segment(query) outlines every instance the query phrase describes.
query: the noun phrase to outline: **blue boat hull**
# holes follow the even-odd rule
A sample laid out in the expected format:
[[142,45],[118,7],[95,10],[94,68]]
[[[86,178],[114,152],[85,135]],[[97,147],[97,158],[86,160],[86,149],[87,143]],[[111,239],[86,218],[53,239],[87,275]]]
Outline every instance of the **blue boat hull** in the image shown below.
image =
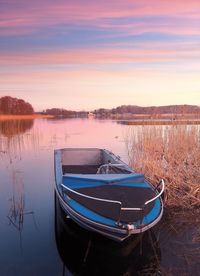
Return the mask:
[[[127,174],[122,174],[118,172],[109,174],[105,171],[101,174],[96,174],[64,173],[62,162],[66,162],[63,158],[62,153],[69,149],[64,149],[55,151],[55,179],[56,181],[55,190],[60,203],[67,217],[70,218],[80,226],[87,230],[92,231],[119,242],[123,241],[133,234],[139,234],[153,227],[161,219],[163,212],[163,204],[159,193],[155,190],[153,186],[144,179],[142,175],[133,172],[125,163]],[[121,170],[121,163],[124,167],[124,163],[116,157],[111,155],[111,159],[117,170]],[[147,207],[143,207],[131,208],[130,206],[133,194],[133,200],[137,205],[141,205],[143,201],[146,203]],[[155,191],[155,199],[149,199]],[[71,170],[73,166],[70,164],[67,169]],[[81,165],[74,168],[80,171]],[[119,201],[125,197],[127,200],[123,202]],[[111,190],[116,193],[110,193]],[[74,149],[70,149],[70,153]],[[127,207],[123,207],[126,203]],[[98,194],[98,197],[93,196]],[[92,168],[90,164],[90,170]],[[142,196],[142,198],[137,198]]]

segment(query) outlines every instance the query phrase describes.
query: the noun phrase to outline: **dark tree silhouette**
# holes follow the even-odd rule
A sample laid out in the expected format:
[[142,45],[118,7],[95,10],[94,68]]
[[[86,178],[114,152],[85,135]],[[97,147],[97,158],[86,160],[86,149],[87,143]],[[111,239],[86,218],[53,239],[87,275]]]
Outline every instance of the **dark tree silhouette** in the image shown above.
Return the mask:
[[94,111],[94,114],[100,117],[107,117],[118,114],[123,115],[123,114],[127,114],[138,115],[136,114],[150,115],[152,118],[157,117],[162,114],[194,114],[199,115],[200,113],[200,108],[199,106],[191,105],[181,105],[161,106],[155,106],[143,107],[132,105],[124,105],[111,109],[107,109],[101,108]]
[[48,109],[46,110],[46,114],[56,116],[70,117],[74,117],[75,116],[77,112],[73,111],[70,111],[65,109],[55,108],[51,108],[53,109]]
[[1,98],[0,99],[0,114],[5,114],[20,115],[24,115],[33,114],[34,112],[34,110],[31,104],[21,99],[14,98],[9,96],[5,96]]

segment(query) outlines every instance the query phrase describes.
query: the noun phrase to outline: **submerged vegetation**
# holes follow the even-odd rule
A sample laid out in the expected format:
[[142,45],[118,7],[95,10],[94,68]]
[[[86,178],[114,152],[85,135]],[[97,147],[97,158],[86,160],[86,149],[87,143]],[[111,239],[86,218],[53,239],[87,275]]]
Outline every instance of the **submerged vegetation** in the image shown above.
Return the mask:
[[131,131],[127,134],[126,143],[131,166],[137,170],[144,173],[153,183],[157,183],[159,179],[164,179],[166,184],[166,191],[165,193],[167,197],[166,204],[167,207],[172,207],[176,209],[182,209],[193,210],[200,206],[200,173],[199,169],[200,165],[200,128],[193,126],[178,126],[164,127],[160,126],[149,127],[145,126],[136,132]]

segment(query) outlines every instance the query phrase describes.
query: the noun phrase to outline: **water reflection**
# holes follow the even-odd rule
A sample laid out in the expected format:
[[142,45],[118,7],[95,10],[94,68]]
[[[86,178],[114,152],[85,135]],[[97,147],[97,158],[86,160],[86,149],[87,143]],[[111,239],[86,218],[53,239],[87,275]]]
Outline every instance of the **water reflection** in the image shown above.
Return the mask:
[[9,225],[14,227],[18,232],[19,234],[20,248],[22,251],[22,234],[24,219],[25,198],[24,191],[24,187],[23,180],[21,176],[21,173],[14,170],[11,172],[12,194],[9,200],[9,211],[7,217],[9,221]]
[[4,135],[6,137],[10,138],[16,135],[22,134],[26,132],[26,131],[31,129],[32,128],[34,124],[34,120],[5,120],[1,121],[0,122],[0,134]]
[[21,153],[24,148],[28,145],[28,142],[31,142],[32,146],[33,147],[35,143],[36,143],[38,139],[33,135],[29,135],[27,132],[33,128],[34,124],[34,120],[29,119],[27,120],[0,120],[0,153],[4,153],[10,159],[10,163],[12,163],[13,159],[16,158],[21,158]]
[[[61,275],[62,263],[63,261],[63,275],[71,275],[70,271],[79,275],[113,275],[151,275],[148,271],[152,271],[152,274],[161,266],[163,275],[198,275],[200,268],[200,240],[195,231],[199,230],[199,221],[189,224],[187,219],[176,231],[175,219],[169,222],[164,216],[160,224],[155,227],[156,235],[159,239],[159,246],[162,252],[161,264],[159,264],[160,255],[158,247],[153,248],[151,240],[155,241],[155,237],[146,235],[139,244],[133,240],[120,247],[107,240],[92,236],[75,225],[70,223],[63,223],[63,218],[56,217],[57,225],[56,229],[57,245],[54,238],[54,221],[53,216],[54,202],[53,198],[54,186],[53,152],[54,148],[75,147],[93,147],[106,148],[121,156],[124,161],[128,162],[126,145],[123,141],[130,132],[137,136],[140,131],[148,126],[129,126],[110,121],[98,120],[76,119],[53,121],[37,119],[21,132],[12,130],[13,124],[9,122],[7,137],[2,131],[4,122],[0,121],[0,224],[0,275],[51,275]],[[27,123],[19,120],[17,124],[25,125]],[[164,130],[172,127],[162,126]],[[170,225],[173,230],[168,232]],[[93,241],[89,245],[88,249],[89,240]],[[21,245],[18,244],[21,237]],[[22,128],[18,125],[18,130]],[[199,129],[199,125],[194,127]]]
[[9,222],[9,226],[11,226],[18,231],[19,235],[20,248],[22,252],[22,235],[25,218],[26,215],[30,215],[32,216],[35,227],[37,230],[37,225],[35,220],[34,213],[33,211],[26,211],[25,208],[25,194],[24,189],[23,172],[12,169],[11,173],[11,177],[12,189],[11,196],[9,199],[9,210],[7,216]]
[[12,195],[10,199],[10,207],[9,212],[7,217],[8,217],[10,224],[11,224],[20,232],[22,231],[23,225],[24,207],[25,203],[24,192],[24,186],[22,178],[17,176],[22,173],[13,170],[12,175]]
[[154,234],[149,231],[142,235],[135,236],[121,244],[115,242],[104,238],[98,235],[85,230],[81,228],[70,220],[67,220],[61,208],[56,195],[55,198],[55,232],[57,247],[58,251],[63,262],[63,271],[62,275],[70,275],[71,272],[74,275],[147,275],[151,275],[158,271],[160,260],[160,250]]

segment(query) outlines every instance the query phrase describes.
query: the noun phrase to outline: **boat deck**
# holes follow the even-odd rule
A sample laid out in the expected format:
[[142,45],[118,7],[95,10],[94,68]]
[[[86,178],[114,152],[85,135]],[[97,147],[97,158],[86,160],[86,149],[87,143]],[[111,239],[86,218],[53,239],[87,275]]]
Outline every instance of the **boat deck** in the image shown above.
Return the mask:
[[[138,208],[143,207],[144,203],[148,200],[152,198],[156,195],[154,190],[144,183],[139,184],[127,185],[121,184],[110,184],[102,185],[94,187],[86,187],[73,189],[78,192],[85,195],[98,198],[112,200],[121,202],[123,208]],[[69,191],[64,191],[69,197],[90,210],[102,216],[116,221],[119,217],[120,205],[115,203],[105,202],[83,197],[77,194],[75,194]],[[146,214],[150,213],[153,208],[154,210],[155,202],[152,202],[146,206],[144,212],[140,211],[131,211],[127,210],[121,212],[121,222],[130,223],[135,222],[142,219]]]

